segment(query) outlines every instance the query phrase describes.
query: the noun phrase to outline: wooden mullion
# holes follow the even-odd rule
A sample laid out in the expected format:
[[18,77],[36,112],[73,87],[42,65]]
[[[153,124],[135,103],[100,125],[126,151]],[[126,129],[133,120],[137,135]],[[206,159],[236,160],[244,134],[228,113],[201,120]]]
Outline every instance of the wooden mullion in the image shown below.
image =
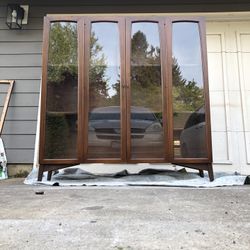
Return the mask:
[[84,35],[85,37],[84,30],[85,26],[84,25],[84,18],[80,18],[78,21],[78,120],[78,127],[77,125],[78,133],[77,141],[78,147],[78,157],[80,162],[84,162],[84,146],[85,146],[82,142],[84,141],[84,137],[83,133],[84,129],[84,117],[83,119],[84,113],[84,109],[85,105],[83,95],[84,97],[84,70],[85,66],[84,57],[85,53],[84,46]]
[[84,71],[84,76],[83,97],[84,106],[83,111],[83,139],[82,143],[84,144],[83,149],[84,147],[83,156],[83,162],[86,162],[88,158],[87,156],[88,150],[88,127],[89,101],[89,70],[90,64],[89,66],[90,58],[90,49],[91,29],[91,23],[90,18],[86,18],[85,21],[85,30],[84,28],[85,37],[84,52],[85,50],[84,57],[84,66],[85,64]]
[[131,64],[130,66],[131,60],[131,27],[132,23],[131,19],[126,18],[126,22],[125,27],[126,31],[125,46],[126,53],[125,58],[125,64],[126,74],[125,78],[126,84],[124,88],[125,89],[126,103],[126,136],[127,140],[126,155],[126,161],[130,160],[131,158],[131,126],[130,122],[131,112],[131,77],[130,79],[131,71]]
[[126,150],[128,137],[127,130],[127,114],[126,109],[127,111],[126,105],[127,101],[126,90],[127,85],[126,84],[126,60],[123,59],[126,57],[126,25],[125,18],[121,18],[119,21],[119,31],[120,37],[119,35],[120,41],[120,66],[121,70],[120,75],[121,73],[120,80],[120,90],[121,120],[121,160],[122,162],[126,162],[127,156],[127,148]]
[[173,90],[172,81],[172,24],[168,18],[165,18],[165,27],[166,47],[166,66],[165,70],[166,78],[166,83],[167,87],[166,89],[167,95],[166,93],[167,98],[166,102],[167,108],[167,121],[168,119],[167,128],[167,136],[168,140],[167,147],[167,157],[169,162],[173,161],[174,156],[173,137],[173,127],[174,129],[173,122],[173,107],[172,88]]
[[169,143],[168,138],[168,126],[169,121],[168,104],[168,81],[167,68],[168,70],[167,60],[168,50],[166,44],[165,24],[166,26],[164,18],[161,18],[158,25],[159,25],[160,42],[161,72],[162,95],[162,124],[163,128],[164,144],[164,158],[167,162],[169,157],[168,150],[169,152],[168,147]]

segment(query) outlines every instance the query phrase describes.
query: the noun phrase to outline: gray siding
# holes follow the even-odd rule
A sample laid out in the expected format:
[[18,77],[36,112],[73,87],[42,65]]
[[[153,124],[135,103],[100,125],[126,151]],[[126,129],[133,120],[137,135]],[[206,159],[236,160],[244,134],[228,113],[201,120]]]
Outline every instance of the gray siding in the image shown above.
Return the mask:
[[[24,30],[18,31],[8,29],[5,23],[5,14],[6,6],[2,5],[0,8],[0,79],[12,79],[16,81],[15,83],[5,124],[2,137],[3,138],[9,163],[32,163],[34,155],[35,135],[40,85],[41,71],[41,60],[42,38],[42,27],[43,19],[41,15],[33,14],[38,17],[29,17],[29,24],[25,26]],[[0,111],[2,107],[4,96],[4,88],[0,86]]]
[[[233,0],[215,0],[203,1],[205,5],[199,0],[186,1],[182,0],[155,0],[150,3],[145,3],[141,4],[142,1],[129,0],[125,1],[90,0],[80,1],[73,0],[69,1],[49,0],[40,1],[32,0],[28,1],[8,0],[1,0],[0,7],[0,79],[12,79],[16,81],[10,103],[10,107],[7,116],[7,120],[3,132],[3,137],[6,148],[9,163],[32,163],[33,161],[35,138],[37,114],[41,72],[42,27],[43,23],[43,18],[46,14],[67,13],[141,13],[160,12],[182,12],[209,11],[250,10],[250,4],[248,0],[235,1]],[[9,30],[5,24],[6,4],[11,2],[16,3],[29,3],[30,7],[28,25],[24,26],[24,30]],[[0,87],[0,111],[3,104],[3,95],[4,89]]]

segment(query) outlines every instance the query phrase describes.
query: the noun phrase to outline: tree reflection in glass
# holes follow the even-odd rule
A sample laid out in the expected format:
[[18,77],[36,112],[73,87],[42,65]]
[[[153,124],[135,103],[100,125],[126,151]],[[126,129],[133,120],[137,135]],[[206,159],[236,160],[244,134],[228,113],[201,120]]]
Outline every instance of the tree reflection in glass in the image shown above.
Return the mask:
[[130,123],[131,129],[131,158],[163,158],[164,156],[163,134],[162,123],[162,94],[161,71],[160,46],[158,23],[148,22],[132,23],[131,46],[131,111]]
[[172,76],[173,84],[173,89],[172,93],[173,99],[174,140],[174,156],[177,157],[192,158],[207,157],[206,139],[205,132],[206,128],[205,119],[203,79],[199,28],[197,23],[187,22],[178,22],[173,24],[173,35],[172,39],[173,53]]
[[45,158],[50,159],[56,159],[77,158],[77,152],[77,90],[78,75],[77,48],[77,24],[72,22],[53,22],[50,27],[48,60],[47,77],[47,91],[46,114],[45,148]]

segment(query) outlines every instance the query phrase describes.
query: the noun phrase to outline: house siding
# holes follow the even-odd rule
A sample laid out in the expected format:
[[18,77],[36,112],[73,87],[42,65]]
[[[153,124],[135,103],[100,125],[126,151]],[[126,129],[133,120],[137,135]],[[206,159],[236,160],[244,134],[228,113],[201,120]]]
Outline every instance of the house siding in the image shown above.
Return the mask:
[[[33,12],[35,17],[29,17],[29,24],[24,27],[24,30],[9,30],[5,23],[5,15],[6,6],[3,4],[0,8],[0,79],[11,79],[16,80],[11,98],[2,137],[4,142],[9,163],[15,164],[26,163],[33,163],[34,153],[35,137],[37,121],[37,115],[39,96],[41,73],[41,60],[43,19],[41,15]],[[0,87],[0,111],[2,107],[4,99],[4,89]]]

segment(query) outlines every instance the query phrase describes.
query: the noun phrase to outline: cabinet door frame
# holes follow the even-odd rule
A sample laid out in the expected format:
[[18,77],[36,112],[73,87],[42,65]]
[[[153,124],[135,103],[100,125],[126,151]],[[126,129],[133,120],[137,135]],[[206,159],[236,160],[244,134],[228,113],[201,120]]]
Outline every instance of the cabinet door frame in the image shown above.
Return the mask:
[[[77,164],[81,162],[81,150],[82,146],[80,141],[81,135],[81,129],[82,125],[81,123],[82,117],[81,119],[82,112],[80,103],[80,98],[79,98],[82,93],[81,84],[82,86],[82,74],[80,69],[83,68],[83,62],[78,54],[82,53],[80,48],[83,43],[83,33],[80,31],[83,30],[83,21],[80,17],[74,16],[45,16],[44,19],[43,43],[42,56],[42,75],[41,98],[40,122],[39,155],[39,164],[52,164],[56,165],[67,164]],[[56,22],[73,22],[77,24],[77,40],[78,52],[77,50],[78,56],[78,92],[77,96],[78,96],[77,112],[78,120],[77,139],[77,143],[76,147],[77,151],[77,158],[68,159],[70,158],[64,159],[45,159],[45,141],[46,119],[46,113],[47,103],[46,105],[47,97],[47,86],[48,72],[47,74],[48,66],[49,40],[50,38],[50,28],[51,24]]]
[[170,96],[169,109],[170,107],[169,113],[171,117],[170,121],[169,131],[170,149],[169,154],[171,163],[180,164],[191,164],[212,163],[212,148],[211,131],[210,108],[209,95],[208,72],[207,56],[206,39],[205,19],[202,17],[188,17],[182,16],[184,17],[170,17],[166,18],[166,36],[169,38],[168,41],[170,52],[168,55],[168,62],[172,61],[172,27],[174,23],[186,22],[193,23],[197,23],[199,32],[201,57],[202,69],[204,92],[205,118],[205,124],[206,122],[205,131],[205,139],[206,143],[207,157],[199,158],[194,158],[174,157],[174,144],[173,135],[174,129],[172,113],[173,111],[173,105],[172,90],[173,86],[172,79],[172,68],[168,71],[169,81],[170,82],[169,86],[169,90],[171,97]]
[[[83,87],[85,95],[84,96],[83,130],[83,145],[84,143],[83,160],[84,162],[93,163],[120,163],[126,161],[126,141],[127,137],[126,132],[126,116],[125,112],[126,98],[125,91],[126,93],[125,76],[125,65],[124,61],[125,53],[125,19],[121,17],[101,16],[96,16],[92,17],[85,17],[85,53],[84,64],[85,66],[83,70],[84,74],[84,82]],[[120,95],[121,127],[121,137],[120,158],[88,158],[88,127],[89,119],[88,115],[89,111],[89,75],[90,49],[90,45],[91,23],[102,23],[104,22],[111,23],[117,23],[118,27],[119,37],[120,59]]]
[[[168,151],[166,146],[167,144],[167,135],[168,127],[167,129],[168,124],[167,119],[168,114],[167,113],[167,95],[168,97],[167,89],[167,85],[166,81],[167,81],[166,73],[164,67],[166,60],[166,49],[164,45],[165,44],[164,23],[164,17],[158,16],[131,16],[126,18],[126,54],[125,58],[126,64],[126,84],[127,94],[126,92],[127,100],[126,110],[127,122],[127,162],[130,163],[150,162],[153,163],[163,163],[168,161]],[[135,23],[144,23],[142,22],[153,23],[158,24],[160,47],[161,72],[162,96],[163,130],[164,142],[163,140],[164,153],[164,157],[160,158],[149,157],[147,158],[131,158],[131,128],[130,123],[131,111],[130,113],[131,105],[131,38],[132,24]]]

